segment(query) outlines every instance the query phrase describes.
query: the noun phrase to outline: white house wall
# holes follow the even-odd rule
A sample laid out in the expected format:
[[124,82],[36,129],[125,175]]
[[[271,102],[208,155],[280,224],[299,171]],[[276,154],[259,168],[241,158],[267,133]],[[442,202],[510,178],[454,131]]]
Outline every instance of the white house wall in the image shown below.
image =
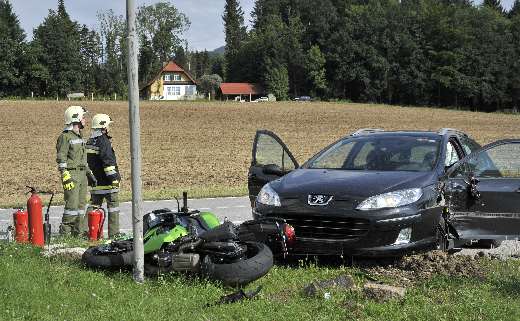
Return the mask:
[[[191,98],[195,98],[194,97],[197,93],[196,85],[164,85],[163,94],[161,100],[183,100]],[[179,87],[179,93],[178,95],[174,94],[169,94],[169,87],[170,89],[171,87],[170,93],[175,93],[174,89],[173,88],[175,87]]]

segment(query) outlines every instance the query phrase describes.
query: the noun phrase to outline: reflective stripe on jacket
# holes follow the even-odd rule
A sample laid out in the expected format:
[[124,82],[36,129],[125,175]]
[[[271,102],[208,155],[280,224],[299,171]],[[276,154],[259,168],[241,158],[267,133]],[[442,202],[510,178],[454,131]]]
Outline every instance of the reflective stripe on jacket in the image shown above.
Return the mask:
[[96,178],[98,186],[92,189],[92,193],[100,194],[102,190],[106,193],[109,192],[117,192],[117,189],[113,189],[111,185],[114,180],[120,180],[116,157],[111,143],[110,138],[107,134],[99,134],[95,132],[89,139],[87,143],[87,153],[88,165]]

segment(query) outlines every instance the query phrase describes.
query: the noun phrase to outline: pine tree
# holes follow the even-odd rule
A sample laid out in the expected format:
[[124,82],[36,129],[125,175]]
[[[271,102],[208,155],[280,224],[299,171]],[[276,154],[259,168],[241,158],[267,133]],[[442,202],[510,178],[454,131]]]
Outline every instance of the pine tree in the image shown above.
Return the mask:
[[515,1],[511,9],[508,14],[510,18],[514,17],[518,15],[520,15],[520,0],[515,0]]
[[246,29],[244,25],[244,14],[238,0],[226,0],[226,3],[223,17],[225,30],[225,39],[226,43],[225,50],[226,82],[241,81],[240,69],[240,65],[237,64],[237,59],[242,43],[245,39],[246,35]]
[[500,0],[484,0],[483,2],[483,6],[486,6],[490,8],[495,10],[500,13],[504,13],[504,9],[501,4]]
[[1,59],[0,66],[0,96],[13,95],[19,94],[24,77],[23,64],[23,49],[25,45],[25,34],[21,28],[17,17],[13,12],[11,4],[8,0],[0,0],[0,55]]
[[57,11],[50,10],[48,15],[43,22],[35,29],[33,43],[41,48],[36,50],[39,54],[38,61],[48,69],[50,78],[47,85],[46,92],[55,95],[64,95],[73,91],[83,91],[82,83],[81,52],[81,36],[79,24],[71,20],[65,8],[64,0],[59,0]]

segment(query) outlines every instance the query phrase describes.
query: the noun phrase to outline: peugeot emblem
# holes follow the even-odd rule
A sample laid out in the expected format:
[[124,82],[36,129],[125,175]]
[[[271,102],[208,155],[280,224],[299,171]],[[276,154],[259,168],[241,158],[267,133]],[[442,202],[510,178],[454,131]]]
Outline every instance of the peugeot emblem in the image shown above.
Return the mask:
[[315,194],[312,194],[308,195],[308,204],[312,206],[325,206],[329,204],[333,197],[329,195],[321,195]]

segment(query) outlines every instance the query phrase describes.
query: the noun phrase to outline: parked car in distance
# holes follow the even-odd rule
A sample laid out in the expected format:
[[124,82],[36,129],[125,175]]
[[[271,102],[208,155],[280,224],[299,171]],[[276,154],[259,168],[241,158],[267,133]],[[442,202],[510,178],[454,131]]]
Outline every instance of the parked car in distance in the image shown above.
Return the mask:
[[263,96],[265,97],[260,97],[254,100],[257,102],[265,102],[269,101],[268,97],[267,97]]
[[281,139],[272,132],[263,130],[257,131],[253,144],[252,161],[248,178],[249,193],[255,219],[270,217],[283,218],[295,228],[296,240],[292,249],[294,254],[381,256],[399,256],[410,252],[444,247],[455,239],[460,243],[472,240],[494,240],[520,237],[520,140],[501,141],[482,147],[464,133],[453,129],[444,129],[437,131],[385,131],[377,129],[362,129],[335,142],[318,153],[300,166]]
[[310,101],[312,100],[310,96],[298,96],[300,97],[295,97],[294,100],[297,101],[301,101],[305,102],[306,101]]

